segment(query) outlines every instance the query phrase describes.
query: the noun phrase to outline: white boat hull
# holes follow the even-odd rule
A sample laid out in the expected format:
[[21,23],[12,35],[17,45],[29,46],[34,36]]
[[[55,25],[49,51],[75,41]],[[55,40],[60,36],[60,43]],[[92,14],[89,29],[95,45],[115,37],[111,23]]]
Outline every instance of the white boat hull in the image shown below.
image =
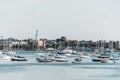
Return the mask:
[[3,56],[3,59],[6,60],[11,60],[11,56]]
[[56,62],[68,62],[68,59],[55,59]]
[[103,59],[102,58],[101,63],[115,63],[115,61],[107,59]]

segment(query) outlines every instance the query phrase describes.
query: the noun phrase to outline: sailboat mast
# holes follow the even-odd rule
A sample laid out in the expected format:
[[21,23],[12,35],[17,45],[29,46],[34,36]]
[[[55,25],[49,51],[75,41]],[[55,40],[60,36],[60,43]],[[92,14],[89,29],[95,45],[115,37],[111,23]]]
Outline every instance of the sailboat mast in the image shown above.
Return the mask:
[[85,44],[84,46],[85,42],[84,40],[83,42],[83,54],[84,52],[84,48]]
[[20,41],[18,41],[17,52],[18,55],[19,53],[19,49]]
[[38,30],[36,30],[35,41],[37,42]]
[[3,36],[1,36],[3,45],[3,53],[5,50],[5,42]]

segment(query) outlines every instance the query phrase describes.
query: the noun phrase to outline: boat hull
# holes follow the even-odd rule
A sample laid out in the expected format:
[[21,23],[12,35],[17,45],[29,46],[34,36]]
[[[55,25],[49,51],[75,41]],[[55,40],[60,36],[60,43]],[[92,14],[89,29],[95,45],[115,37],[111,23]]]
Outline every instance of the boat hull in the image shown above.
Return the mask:
[[102,61],[101,59],[101,63],[115,63],[115,61],[107,59],[103,59]]
[[68,60],[66,59],[57,59],[54,61],[59,62],[68,62]]
[[80,64],[82,62],[80,61],[72,61],[72,63],[76,64]]
[[27,59],[19,59],[11,58],[11,61],[27,61]]
[[93,62],[100,62],[102,60],[100,59],[92,59]]
[[36,60],[39,62],[52,62],[52,60],[48,59],[41,59],[37,58]]

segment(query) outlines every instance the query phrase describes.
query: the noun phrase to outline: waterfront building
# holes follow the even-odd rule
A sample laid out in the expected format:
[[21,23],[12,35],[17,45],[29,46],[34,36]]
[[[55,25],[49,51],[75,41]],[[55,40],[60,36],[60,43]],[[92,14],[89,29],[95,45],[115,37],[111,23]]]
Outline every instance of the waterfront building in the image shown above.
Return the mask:
[[41,48],[46,48],[46,46],[45,41],[41,40],[39,41],[37,41],[37,46]]
[[67,41],[67,37],[63,36],[61,37],[61,41]]
[[66,41],[65,47],[66,46],[67,47],[69,47],[73,49],[79,49],[79,41],[77,40],[70,40]]
[[66,42],[67,41],[67,37],[63,36],[60,38],[56,39],[56,42]]
[[110,49],[113,49],[114,48],[113,43],[115,41],[109,41],[108,45]]
[[115,49],[119,49],[120,47],[120,42],[119,41],[115,41],[114,43],[114,47]]

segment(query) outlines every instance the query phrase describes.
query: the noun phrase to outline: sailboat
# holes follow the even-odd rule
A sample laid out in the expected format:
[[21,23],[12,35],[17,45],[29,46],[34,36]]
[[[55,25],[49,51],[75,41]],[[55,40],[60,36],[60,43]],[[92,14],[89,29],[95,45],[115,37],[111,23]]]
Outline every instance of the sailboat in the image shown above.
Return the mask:
[[[98,48],[93,55],[94,55],[94,59],[93,57],[92,61],[100,61],[98,62],[102,61],[100,62],[105,63],[114,62],[116,60],[120,60],[118,58],[114,58],[113,52],[112,49],[106,48],[104,48],[104,43],[101,42],[101,45],[100,49],[98,45]],[[96,57],[96,58],[95,59],[95,57]]]
[[20,55],[16,55],[10,59],[12,60],[10,61],[26,61],[28,60],[24,57],[18,56]]
[[3,36],[1,37],[3,41],[3,49],[1,53],[2,55],[2,59],[5,60],[11,60],[12,55],[16,54],[16,52],[12,51],[10,51],[6,50],[6,45],[5,47],[6,43],[5,45],[6,40],[5,42],[6,39],[3,39]]
[[37,53],[37,58],[35,59],[39,62],[52,62],[54,60],[50,59],[50,57],[47,53],[41,52],[42,53]]
[[90,58],[90,55],[89,57],[87,53],[86,55],[84,48],[85,50],[84,43],[83,41],[83,50],[80,54],[80,58]]
[[24,57],[18,55],[19,53],[19,43],[18,45],[18,49],[17,54],[12,57],[11,60],[12,61],[26,61],[28,60]]
[[11,59],[15,54],[16,56],[16,52],[10,51],[6,51],[2,52],[2,59],[7,60],[11,60]]
[[[41,50],[39,46],[38,45],[35,45],[37,49],[38,52],[36,54],[36,60],[39,62],[50,62],[54,61],[54,58],[51,58],[49,55],[51,54],[49,53],[45,50]],[[36,44],[38,35],[38,30],[36,30],[35,39],[35,44]]]
[[67,56],[63,55],[59,55],[59,54],[55,56],[55,61],[58,62],[68,62],[68,60]]
[[11,60],[11,56],[12,57],[9,53],[6,53],[2,55],[2,59],[5,60]]

